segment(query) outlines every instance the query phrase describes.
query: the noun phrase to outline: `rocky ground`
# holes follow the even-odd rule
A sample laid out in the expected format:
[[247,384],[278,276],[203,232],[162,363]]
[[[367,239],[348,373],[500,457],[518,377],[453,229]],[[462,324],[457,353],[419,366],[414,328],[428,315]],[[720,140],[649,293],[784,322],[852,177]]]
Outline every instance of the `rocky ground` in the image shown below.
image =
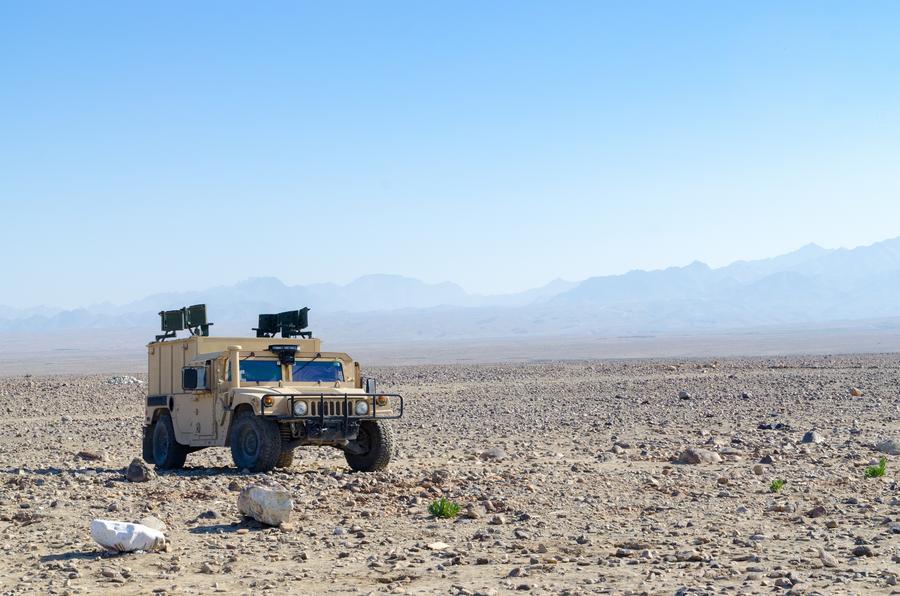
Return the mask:
[[[304,449],[291,469],[267,475],[291,490],[296,507],[289,525],[273,529],[240,517],[236,503],[240,488],[259,479],[232,468],[228,451],[216,448],[190,455],[187,469],[140,483],[127,482],[123,470],[139,452],[143,385],[110,383],[109,375],[0,378],[0,590],[4,593],[199,593],[222,592],[492,594],[525,591],[536,593],[897,593],[900,567],[900,455],[889,455],[884,477],[866,479],[864,470],[883,455],[874,447],[891,438],[900,442],[900,355],[702,361],[651,361],[395,367],[376,370],[380,388],[407,395],[407,416],[395,424],[400,450],[387,473],[349,474],[339,451]],[[136,521],[151,515],[166,523],[168,551],[117,555],[103,552],[90,538],[89,525],[94,518]],[[427,505],[444,495],[463,507],[457,520],[434,519]],[[778,493],[769,490],[775,479],[786,481]]]

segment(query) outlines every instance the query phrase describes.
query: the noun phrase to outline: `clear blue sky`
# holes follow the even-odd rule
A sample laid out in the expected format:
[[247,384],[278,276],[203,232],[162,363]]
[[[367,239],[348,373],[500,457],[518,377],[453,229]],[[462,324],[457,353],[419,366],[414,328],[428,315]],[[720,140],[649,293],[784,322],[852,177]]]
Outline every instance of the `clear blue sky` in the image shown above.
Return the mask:
[[900,2],[311,2],[6,2],[0,4],[0,243],[3,255],[0,304],[72,306],[103,301],[124,302],[160,290],[193,289],[271,274],[289,283],[347,282],[364,273],[397,273],[432,281],[453,280],[472,292],[515,291],[550,281],[685,264],[697,258],[717,267],[736,259],[771,256],[813,241],[827,247],[856,246],[900,234]]

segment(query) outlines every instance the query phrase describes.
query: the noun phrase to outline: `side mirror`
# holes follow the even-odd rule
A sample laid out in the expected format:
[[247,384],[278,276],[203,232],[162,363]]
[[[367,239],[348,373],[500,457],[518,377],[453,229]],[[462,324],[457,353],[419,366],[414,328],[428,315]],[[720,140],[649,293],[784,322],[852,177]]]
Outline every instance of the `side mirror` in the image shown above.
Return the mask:
[[187,391],[203,390],[208,389],[206,374],[206,369],[198,367],[185,367],[182,371],[182,388]]
[[374,394],[376,391],[376,378],[365,378],[365,392],[367,393]]

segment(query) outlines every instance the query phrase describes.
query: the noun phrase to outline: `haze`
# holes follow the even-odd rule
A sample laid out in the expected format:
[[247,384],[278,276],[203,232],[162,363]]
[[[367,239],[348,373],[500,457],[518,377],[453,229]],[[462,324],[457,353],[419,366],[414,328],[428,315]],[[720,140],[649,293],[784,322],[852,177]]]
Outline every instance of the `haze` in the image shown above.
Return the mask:
[[785,253],[811,241],[828,248],[858,246],[897,236],[900,120],[896,3],[837,4],[807,3],[569,3],[355,4],[269,3],[265,6],[197,2],[138,5],[3,3],[0,12],[0,148],[4,267],[0,283],[0,303],[18,308],[44,304],[67,308],[99,302],[126,303],[157,292],[195,290],[261,276],[276,276],[288,284],[345,283],[367,273],[397,273],[430,282],[454,281],[473,294],[506,293],[539,286],[557,277],[571,280],[703,261],[713,266]]

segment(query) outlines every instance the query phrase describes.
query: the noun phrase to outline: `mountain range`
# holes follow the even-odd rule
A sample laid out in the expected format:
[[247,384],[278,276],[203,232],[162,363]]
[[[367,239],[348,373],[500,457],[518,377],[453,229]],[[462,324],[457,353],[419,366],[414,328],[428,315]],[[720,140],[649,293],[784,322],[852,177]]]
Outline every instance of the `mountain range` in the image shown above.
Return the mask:
[[251,278],[233,285],[188,292],[156,294],[126,305],[103,304],[72,310],[0,308],[0,331],[158,326],[158,310],[205,302],[219,330],[245,331],[254,326],[257,314],[310,306],[312,329],[323,336],[346,338],[438,339],[443,338],[511,337],[534,335],[605,335],[684,332],[770,325],[785,325],[900,317],[900,237],[853,249],[825,249],[812,243],[788,254],[762,260],[740,261],[715,269],[700,262],[654,271],[635,270],[621,275],[592,277],[577,283],[557,279],[541,287],[519,293],[488,296],[470,294],[452,282],[432,284],[396,275],[367,275],[345,285],[329,283],[289,286],[274,277]]

